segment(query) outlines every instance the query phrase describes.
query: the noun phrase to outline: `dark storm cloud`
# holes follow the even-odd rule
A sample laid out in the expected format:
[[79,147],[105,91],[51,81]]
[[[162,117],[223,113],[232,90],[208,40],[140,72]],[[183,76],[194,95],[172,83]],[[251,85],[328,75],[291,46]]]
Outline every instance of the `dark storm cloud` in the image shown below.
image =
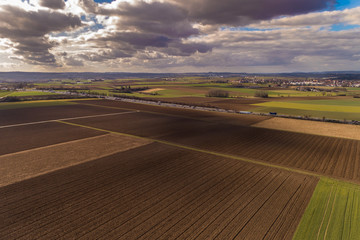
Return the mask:
[[126,2],[120,2],[115,6],[114,4],[105,6],[96,3],[92,0],[80,0],[79,3],[85,11],[98,15],[111,16],[118,16],[119,19],[116,24],[118,32],[109,34],[109,36],[92,39],[100,45],[105,46],[111,49],[121,49],[126,48],[133,51],[130,55],[143,50],[150,49],[173,56],[189,56],[197,52],[204,53],[212,51],[213,45],[205,43],[183,43],[191,37],[200,35],[200,30],[194,27],[194,23],[199,23],[207,25],[227,25],[238,26],[273,18],[282,15],[294,15],[313,11],[323,9],[329,6],[335,0],[224,0],[220,1],[216,0],[170,0],[161,2],[157,1],[150,2],[140,1],[136,1],[132,3]]
[[125,2],[118,4],[117,8],[110,9],[102,8],[92,0],[80,0],[80,5],[87,11],[91,13],[108,16],[120,16],[121,19],[118,24],[120,30],[130,29],[148,33],[155,33],[164,35],[170,37],[185,38],[199,33],[198,29],[194,28],[188,18],[188,12],[180,7],[170,3],[152,2],[148,3],[142,1],[138,1],[132,4]]
[[99,62],[101,62],[113,59],[124,58],[131,57],[131,55],[122,50],[114,49],[110,49],[106,50],[103,50],[95,52],[89,52],[78,54],[77,57],[82,59],[86,61]]
[[[91,41],[96,43],[96,46],[111,49],[120,49],[128,55],[133,56],[138,52],[144,51],[150,49],[171,55],[182,56],[188,56],[197,52],[204,52],[211,51],[211,47],[205,44],[191,43],[186,44],[182,42],[192,36],[199,35],[199,30],[194,28],[188,17],[188,12],[177,5],[171,3],[161,2],[152,2],[136,1],[135,3],[121,2],[115,7],[109,9],[97,4],[92,0],[81,0],[80,4],[85,10],[94,14],[109,16],[118,16],[119,18],[116,24],[117,31],[109,33],[107,36],[102,35],[92,39]],[[92,54],[89,60],[97,61],[105,56],[102,54]],[[120,55],[120,57],[129,57]]]
[[47,7],[53,9],[63,9],[65,8],[65,4],[64,0],[40,0],[39,4],[42,6]]
[[200,43],[182,43],[181,39],[168,38],[168,37],[158,34],[135,32],[118,32],[105,37],[96,38],[91,40],[97,47],[109,48],[109,50],[100,54],[88,54],[80,56],[84,59],[91,61],[99,61],[107,59],[124,58],[134,56],[138,52],[144,51],[148,49],[174,56],[189,56],[197,52],[203,53],[211,51],[212,49],[211,45]]
[[54,55],[49,52],[50,51],[48,50],[57,45],[55,44],[57,43],[49,41],[47,38],[43,37],[28,37],[16,45],[14,53],[23,57],[26,62],[37,65],[40,64],[51,65],[55,65],[56,61]]
[[196,52],[203,53],[210,52],[212,49],[213,48],[209,45],[201,43],[186,43],[186,44],[179,42],[174,42],[169,45],[169,48],[168,48],[163,51],[169,55],[176,56],[190,56],[196,53]]
[[12,42],[15,50],[14,53],[23,57],[23,60],[33,64],[55,65],[56,63],[54,55],[49,52],[50,49],[57,45],[57,43],[49,40],[49,38],[44,36],[50,33],[59,32],[73,29],[82,25],[80,18],[71,14],[65,14],[57,12],[53,12],[42,10],[28,12],[20,8],[12,6],[2,6],[0,9],[0,37],[10,39]]
[[153,33],[162,34],[169,37],[181,38],[185,38],[199,33],[198,29],[193,28],[188,18],[187,11],[176,6],[172,4],[166,3],[155,2],[149,3],[143,2],[139,2],[133,5],[126,3],[119,5],[119,14],[122,18],[120,25],[121,28],[132,27],[139,30],[143,32],[148,32]]
[[171,39],[165,36],[158,34],[149,33],[137,32],[120,32],[113,34],[106,37],[103,37],[96,40],[97,41],[104,41],[110,43],[123,43],[123,45],[129,45],[133,46],[134,49],[143,49],[147,47],[157,47],[161,48],[169,46],[168,45],[168,43],[172,41]]
[[335,3],[335,0],[220,0],[171,0],[189,12],[189,16],[195,21],[205,24],[217,24],[240,25],[245,25],[258,20],[266,20],[283,15],[293,15],[305,13],[323,9]]

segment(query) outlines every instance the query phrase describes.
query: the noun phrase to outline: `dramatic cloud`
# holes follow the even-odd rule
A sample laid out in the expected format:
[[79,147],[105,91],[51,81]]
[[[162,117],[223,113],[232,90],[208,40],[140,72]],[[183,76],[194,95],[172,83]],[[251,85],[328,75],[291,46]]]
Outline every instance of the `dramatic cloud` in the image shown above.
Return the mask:
[[57,12],[51,12],[43,10],[33,11],[27,11],[15,6],[6,5],[0,7],[0,37],[10,39],[13,44],[14,52],[18,59],[22,59],[32,64],[39,64],[52,65],[56,64],[55,57],[49,50],[58,44],[54,41],[51,41],[46,35],[50,33],[54,33],[73,29],[82,25],[80,18],[71,14],[65,14]]
[[107,15],[112,17],[110,23],[108,20],[108,31],[102,31],[101,34],[95,35],[87,40],[104,49],[100,54],[88,53],[81,53],[81,58],[91,61],[102,61],[106,59],[122,58],[134,56],[136,53],[149,50],[160,52],[172,56],[188,56],[197,52],[203,53],[211,51],[212,47],[204,44],[196,43],[184,43],[189,37],[199,35],[199,30],[193,27],[193,24],[189,21],[187,11],[174,4],[163,2],[150,2],[138,1],[134,3],[124,2],[113,3],[111,7],[97,4],[89,0],[81,0],[80,3],[85,10],[97,15],[98,17]]
[[191,18],[204,24],[217,24],[240,25],[245,25],[258,20],[266,20],[283,15],[291,15],[300,14],[323,9],[334,3],[334,0],[254,0],[223,0],[219,1],[213,0],[172,0],[188,11]]
[[106,1],[82,0],[0,0],[0,59],[2,67],[26,65],[30,69],[34,64],[37,69],[42,66],[46,69],[55,70],[126,71],[275,71],[331,70],[332,66],[338,69],[360,68],[360,42],[358,38],[360,31],[360,6],[341,10],[334,10],[335,0],[150,0],[115,0],[110,3]]
[[53,9],[64,9],[66,5],[65,4],[64,0],[40,0],[40,2],[39,2],[41,6],[47,7]]
[[156,2],[151,3],[139,2],[133,5],[128,3],[119,4],[119,11],[118,13],[121,18],[119,25],[119,29],[134,29],[143,32],[161,34],[169,37],[180,38],[185,38],[199,33],[199,31],[193,27],[188,18],[186,11],[172,4]]
[[306,14],[283,18],[270,20],[271,21],[263,21],[257,24],[248,25],[249,27],[260,28],[267,28],[296,27],[319,26],[327,26],[335,24],[341,24],[339,23],[345,24],[360,25],[360,7],[355,8],[343,10],[344,11],[329,11],[313,13]]

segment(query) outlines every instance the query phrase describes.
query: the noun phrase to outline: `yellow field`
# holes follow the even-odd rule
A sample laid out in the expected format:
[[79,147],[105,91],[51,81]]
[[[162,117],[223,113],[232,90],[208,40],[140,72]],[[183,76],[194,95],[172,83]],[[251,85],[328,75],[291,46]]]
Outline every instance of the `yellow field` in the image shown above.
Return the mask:
[[272,129],[294,132],[326,136],[335,137],[345,138],[349,139],[360,140],[360,126],[354,125],[349,125],[334,123],[309,121],[293,119],[281,118],[273,118],[257,123],[251,126]]

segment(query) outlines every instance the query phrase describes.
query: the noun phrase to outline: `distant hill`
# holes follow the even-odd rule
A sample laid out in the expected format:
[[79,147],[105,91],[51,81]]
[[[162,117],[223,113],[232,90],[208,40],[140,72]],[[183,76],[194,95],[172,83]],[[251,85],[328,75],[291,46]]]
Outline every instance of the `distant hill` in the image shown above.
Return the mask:
[[257,76],[302,77],[325,78],[330,78],[344,80],[360,80],[360,71],[341,71],[335,72],[321,72],[307,73],[303,72],[285,73],[270,73],[266,74],[262,73],[241,73],[219,72],[195,73],[139,73],[117,72],[106,72],[102,73],[98,72],[68,72],[60,73],[28,72],[0,72],[0,81],[5,82],[43,82],[51,80],[74,79],[74,80],[91,79],[103,79],[105,80],[131,78],[168,78],[189,76],[210,77],[230,77]]

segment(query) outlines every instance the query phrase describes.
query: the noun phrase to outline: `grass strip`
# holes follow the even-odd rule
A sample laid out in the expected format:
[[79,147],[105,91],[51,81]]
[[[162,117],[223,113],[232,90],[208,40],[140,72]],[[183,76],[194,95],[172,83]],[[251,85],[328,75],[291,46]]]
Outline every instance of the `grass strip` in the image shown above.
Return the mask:
[[293,239],[295,240],[310,239],[345,239],[349,240],[356,239],[360,239],[360,211],[360,186],[358,185],[332,179],[326,178],[321,178],[316,188],[308,206],[301,220]]
[[346,113],[360,113],[360,107],[358,106],[350,106],[336,105],[306,104],[302,103],[286,102],[264,102],[266,103],[262,103],[252,104],[256,106],[267,107],[274,107],[292,109],[308,110],[317,111],[339,112]]

